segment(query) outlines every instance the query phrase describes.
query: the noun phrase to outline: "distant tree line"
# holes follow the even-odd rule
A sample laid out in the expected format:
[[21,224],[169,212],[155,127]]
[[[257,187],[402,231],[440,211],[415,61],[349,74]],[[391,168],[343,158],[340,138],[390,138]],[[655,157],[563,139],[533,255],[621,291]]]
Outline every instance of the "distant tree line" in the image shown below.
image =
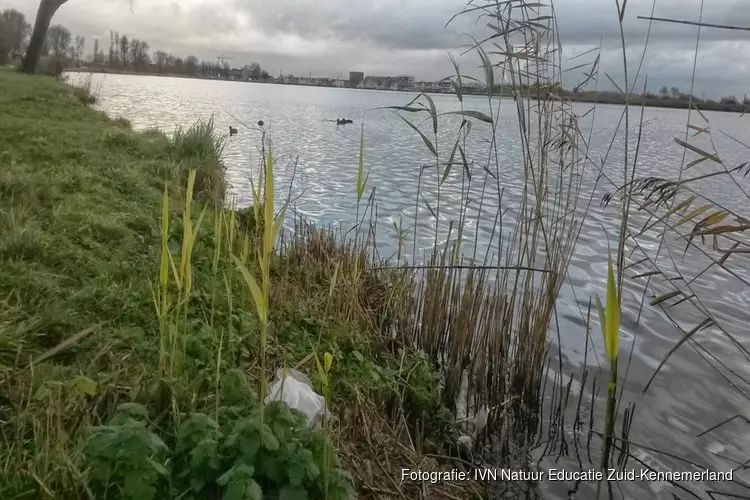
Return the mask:
[[[691,98],[690,94],[682,93],[679,88],[674,86],[670,88],[664,86],[660,89],[659,94],[661,99],[669,99],[687,101]],[[725,96],[720,99],[719,103],[723,104],[738,105],[736,104],[750,105],[750,98],[749,100],[746,94],[742,100],[737,99],[737,97],[732,95],[733,96]],[[692,96],[693,101],[697,102],[706,101],[706,99],[701,99],[695,96]],[[651,98],[656,98],[658,97],[652,94],[647,94],[646,97]],[[715,102],[709,99],[708,101]]]
[[[94,39],[92,51],[87,58],[85,54],[86,40],[84,36],[73,36],[69,29],[59,23],[48,27],[39,51],[41,56],[53,57],[67,65],[79,66],[85,63],[91,63],[104,69],[123,70],[144,73],[195,76],[212,76],[229,77],[230,67],[225,61],[221,65],[218,61],[199,61],[196,56],[190,55],[183,59],[161,50],[150,53],[151,48],[148,42],[111,30],[108,51],[101,46],[99,39]],[[8,58],[15,59],[24,55],[29,46],[32,29],[24,14],[14,9],[6,9],[0,17],[0,64],[4,64]],[[255,80],[267,80],[271,76],[256,63],[252,63],[243,67],[249,77]]]

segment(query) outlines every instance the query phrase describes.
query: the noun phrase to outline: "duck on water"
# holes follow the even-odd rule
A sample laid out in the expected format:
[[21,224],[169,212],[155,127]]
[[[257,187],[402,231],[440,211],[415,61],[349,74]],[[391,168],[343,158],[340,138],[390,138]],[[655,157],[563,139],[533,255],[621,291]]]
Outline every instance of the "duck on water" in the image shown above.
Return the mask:
[[[229,132],[230,136],[232,136],[238,134],[238,129],[235,128],[230,125],[229,128]],[[264,122],[263,120],[259,120],[257,123],[257,124],[259,127],[263,127],[264,126]]]
[[353,123],[353,120],[342,118],[344,119],[336,119],[337,125],[347,124],[349,124]]

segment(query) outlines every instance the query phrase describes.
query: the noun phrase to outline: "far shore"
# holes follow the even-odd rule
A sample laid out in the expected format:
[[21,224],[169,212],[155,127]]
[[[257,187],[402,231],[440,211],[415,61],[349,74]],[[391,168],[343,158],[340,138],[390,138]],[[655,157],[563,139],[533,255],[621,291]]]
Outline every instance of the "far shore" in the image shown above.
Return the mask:
[[[173,73],[138,72],[126,69],[100,66],[91,66],[87,67],[66,68],[65,72],[78,72],[165,77],[203,80],[234,81],[238,83],[247,83],[270,84],[305,87],[350,88],[321,85],[312,85],[282,82],[277,79],[263,80],[237,80],[225,78],[214,78]],[[573,102],[600,104],[625,105],[625,101],[619,93],[611,92],[586,92],[576,93],[566,90],[562,92],[562,97]],[[630,100],[630,105],[674,109],[688,109],[692,105],[688,99],[666,97],[662,98],[650,95],[645,98],[641,95],[633,95]],[[715,111],[741,113],[750,112],[750,105],[740,103],[725,103],[704,99],[694,99],[692,103],[694,107],[706,111]],[[363,88],[359,87],[351,90],[396,92],[414,93],[418,91],[433,95],[455,95],[454,90],[430,91],[422,91],[418,89],[407,89]],[[486,89],[471,87],[463,87],[463,94],[475,96],[486,96]],[[513,94],[497,88],[494,96],[499,97],[512,98]]]

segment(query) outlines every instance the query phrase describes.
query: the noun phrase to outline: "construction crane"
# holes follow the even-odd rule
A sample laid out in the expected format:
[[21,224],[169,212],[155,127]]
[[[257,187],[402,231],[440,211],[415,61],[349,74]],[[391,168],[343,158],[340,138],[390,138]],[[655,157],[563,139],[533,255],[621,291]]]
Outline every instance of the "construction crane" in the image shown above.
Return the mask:
[[225,57],[222,53],[222,55],[217,57],[217,61],[221,61],[221,62],[223,65],[225,60],[230,60],[234,58],[230,57]]

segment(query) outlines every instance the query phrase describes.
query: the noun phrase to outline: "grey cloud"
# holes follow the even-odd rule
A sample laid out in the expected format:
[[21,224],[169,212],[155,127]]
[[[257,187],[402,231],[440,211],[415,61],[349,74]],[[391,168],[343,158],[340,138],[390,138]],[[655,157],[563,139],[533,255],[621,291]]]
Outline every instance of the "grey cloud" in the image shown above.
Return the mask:
[[187,11],[187,14],[189,26],[194,27],[195,32],[202,35],[214,36],[219,34],[237,30],[238,26],[236,18],[230,11],[223,9],[209,3],[203,3]]
[[467,22],[460,22],[444,27],[451,16],[462,9],[463,5],[460,1],[394,0],[382,0],[375,2],[344,0],[297,0],[284,2],[283,9],[277,4],[261,0],[235,0],[234,7],[247,13],[254,19],[254,27],[271,35],[282,33],[294,33],[307,38],[323,38],[340,40],[344,42],[351,41],[369,42],[379,47],[412,50],[448,49],[455,46],[462,28],[468,28]]
[[[572,0],[556,6],[560,29],[564,43],[578,45],[599,45],[600,39],[605,46],[618,46],[621,42],[619,25],[613,1],[598,2],[602,7],[595,8],[596,1],[588,0]],[[739,0],[716,1],[706,2],[703,14],[703,21],[707,23],[750,26],[750,2]],[[692,48],[690,41],[694,45],[698,27],[654,21],[651,25],[650,44],[678,48],[685,47]],[[626,14],[623,24],[627,43],[638,43],[646,38],[650,21],[638,19],[638,16],[649,17],[652,10],[653,0],[631,0],[627,3]],[[654,12],[655,17],[694,21],[699,21],[701,0],[657,0]],[[701,33],[701,40],[706,43],[731,40],[748,41],[748,32],[707,28],[702,28]]]
[[[467,31],[480,38],[485,32],[486,18],[478,22],[475,14],[460,16],[446,28],[445,22],[466,6],[464,0],[144,0],[135,0],[132,10],[127,0],[77,0],[65,3],[54,20],[89,38],[98,37],[106,49],[111,29],[147,40],[154,50],[163,49],[184,57],[191,53],[210,60],[222,53],[233,56],[233,64],[257,61],[274,73],[281,71],[303,74],[344,74],[353,69],[382,73],[408,73],[420,78],[441,78],[452,71],[446,52],[467,40],[459,37]],[[602,43],[602,69],[615,78],[623,78],[619,28],[613,0],[557,0],[555,4],[565,59]],[[743,84],[750,79],[750,66],[737,53],[750,53],[750,36],[745,32],[702,28],[696,91],[714,96],[726,93],[743,94]],[[642,74],[649,77],[649,86],[653,91],[662,85],[689,86],[697,28],[663,23],[652,23],[648,54],[643,62]],[[637,68],[649,24],[636,16],[649,16],[653,0],[629,0],[624,23],[631,76]],[[706,3],[703,21],[722,24],[750,25],[750,0],[713,0]],[[701,0],[657,0],[655,16],[698,20]],[[36,0],[3,0],[3,7],[19,8],[33,19],[37,5]],[[475,59],[461,62],[467,73],[477,75]],[[566,83],[577,81],[580,70],[565,74]],[[599,87],[612,88],[611,84],[602,76]],[[563,62],[568,67],[583,61]]]

